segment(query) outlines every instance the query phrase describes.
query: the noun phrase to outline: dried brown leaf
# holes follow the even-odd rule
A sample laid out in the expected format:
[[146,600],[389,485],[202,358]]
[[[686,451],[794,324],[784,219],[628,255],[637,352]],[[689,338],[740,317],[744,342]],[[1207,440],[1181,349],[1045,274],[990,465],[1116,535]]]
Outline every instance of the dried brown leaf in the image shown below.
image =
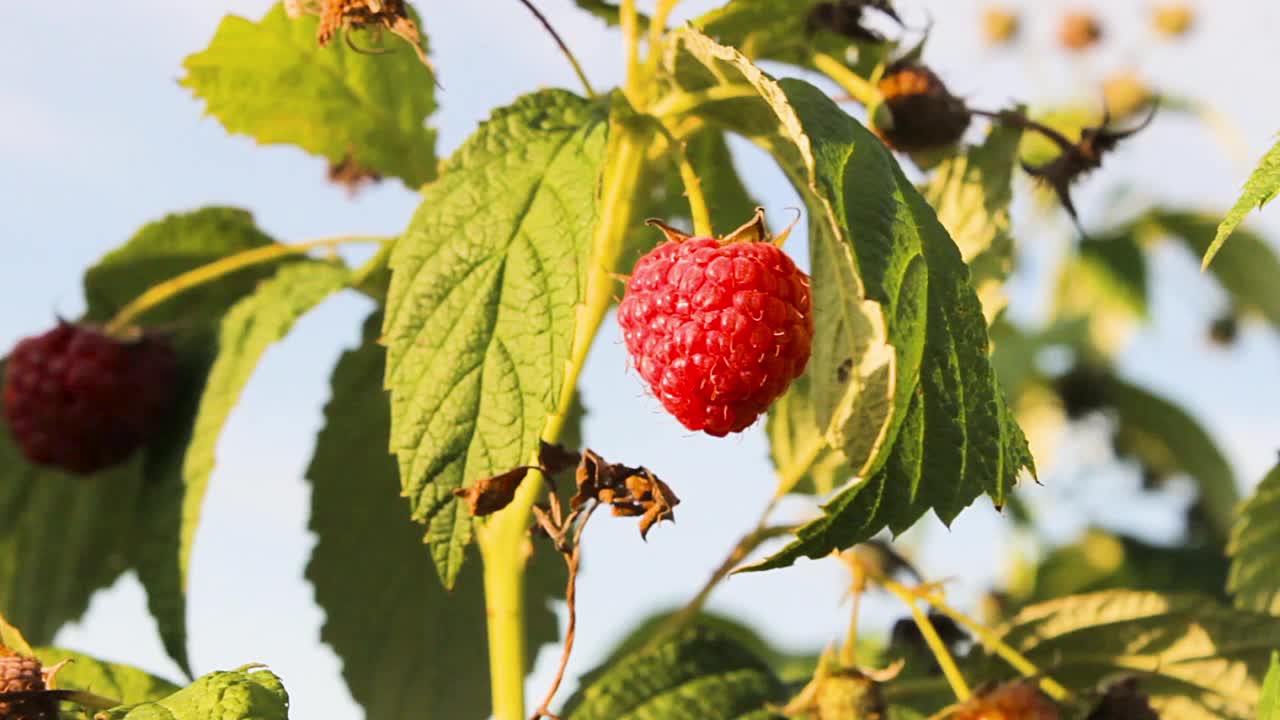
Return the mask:
[[564,447],[560,445],[542,442],[539,453],[539,462],[544,472],[548,475],[556,475],[578,464],[581,460],[581,453]]
[[478,517],[485,516],[500,511],[512,502],[516,491],[527,474],[534,467],[522,466],[496,476],[482,479],[468,487],[454,490],[454,495],[465,500],[472,515]]

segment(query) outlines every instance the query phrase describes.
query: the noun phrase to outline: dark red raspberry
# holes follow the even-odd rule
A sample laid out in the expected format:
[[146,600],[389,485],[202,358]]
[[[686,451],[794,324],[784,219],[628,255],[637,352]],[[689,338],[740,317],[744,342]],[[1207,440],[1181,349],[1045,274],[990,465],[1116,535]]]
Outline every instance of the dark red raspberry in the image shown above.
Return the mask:
[[890,67],[877,85],[888,113],[882,113],[872,122],[875,130],[889,148],[907,153],[922,152],[951,146],[959,141],[970,124],[972,115],[963,100],[953,95],[939,77],[925,65],[908,61]]
[[150,335],[123,341],[86,326],[62,323],[47,333],[20,341],[8,359],[4,381],[4,414],[13,436],[29,461],[86,475],[123,462],[150,437],[169,404],[175,383],[176,358],[167,341]]
[[687,428],[719,437],[746,429],[802,374],[810,355],[813,328],[809,279],[780,248],[770,242],[719,240],[708,237],[689,238],[667,231],[671,238],[637,261],[617,315],[634,364],[664,407]]

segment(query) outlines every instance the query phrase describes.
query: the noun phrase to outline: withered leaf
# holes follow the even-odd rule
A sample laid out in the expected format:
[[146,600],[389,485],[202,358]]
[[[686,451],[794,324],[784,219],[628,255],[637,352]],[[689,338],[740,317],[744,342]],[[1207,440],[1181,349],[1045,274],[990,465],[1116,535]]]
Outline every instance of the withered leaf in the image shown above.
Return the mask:
[[580,462],[582,456],[579,452],[568,449],[560,445],[548,443],[544,441],[541,445],[539,453],[539,462],[544,472],[548,475],[555,475],[576,465]]
[[589,449],[584,451],[576,474],[577,492],[570,502],[571,509],[577,510],[591,500],[610,505],[614,516],[629,517],[640,517],[640,530],[642,538],[647,538],[648,531],[657,523],[664,520],[674,520],[673,508],[681,502],[669,486],[645,467],[635,468],[620,464],[608,464],[597,454]]
[[527,474],[533,468],[529,466],[521,466],[496,476],[482,479],[468,487],[456,489],[452,493],[466,502],[472,515],[477,517],[486,516],[501,510],[511,503],[516,491]]

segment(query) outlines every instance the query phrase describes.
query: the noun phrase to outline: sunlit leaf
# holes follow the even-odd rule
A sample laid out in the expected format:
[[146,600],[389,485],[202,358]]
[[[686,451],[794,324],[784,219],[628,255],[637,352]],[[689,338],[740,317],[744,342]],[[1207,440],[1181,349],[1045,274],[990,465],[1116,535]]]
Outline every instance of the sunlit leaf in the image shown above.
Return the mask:
[[1280,615],[1280,541],[1280,487],[1280,468],[1275,468],[1265,477],[1250,498],[1241,507],[1232,530],[1228,551],[1231,558],[1231,568],[1227,588],[1233,596],[1237,607]]

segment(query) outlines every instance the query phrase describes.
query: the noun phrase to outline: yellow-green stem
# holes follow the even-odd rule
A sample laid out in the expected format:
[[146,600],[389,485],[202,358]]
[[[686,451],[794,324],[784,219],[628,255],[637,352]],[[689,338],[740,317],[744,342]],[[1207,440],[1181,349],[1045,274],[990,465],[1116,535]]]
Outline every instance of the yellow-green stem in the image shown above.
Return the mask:
[[[543,488],[533,472],[521,484],[512,503],[480,528],[478,536],[484,570],[493,713],[496,720],[524,720],[525,637],[524,576],[532,508]],[[592,264],[588,273],[584,304],[579,309],[573,345],[557,414],[550,416],[541,439],[554,443],[561,434],[577,382],[596,334],[611,305],[614,292],[614,272],[626,236],[635,219],[635,197],[649,139],[646,133],[625,124],[614,124],[601,204],[601,215],[593,241]]]
[[638,17],[635,0],[622,0],[620,7],[620,25],[624,41],[625,71],[625,79],[624,91],[634,105],[642,105],[641,99],[642,76],[639,63],[639,39],[640,33]]
[[958,701],[963,702],[971,698],[972,692],[955,662],[954,658],[940,637],[926,613],[921,610],[915,597],[909,589],[887,578],[881,578],[880,581],[883,586],[907,605],[926,643],[935,657],[946,679]]
[[759,90],[751,86],[740,83],[728,85],[719,85],[700,91],[689,93],[682,92],[670,94],[652,105],[649,112],[658,117],[663,118],[685,114],[710,103],[728,100],[750,98],[759,98]]
[[348,236],[288,245],[276,244],[252,249],[229,256],[179,275],[150,288],[120,310],[104,329],[108,333],[118,333],[127,328],[146,312],[184,292],[239,270],[292,255],[302,254],[318,248],[335,247],[347,244],[377,242],[385,242],[388,238],[380,237]]
[[882,99],[881,94],[876,86],[855,73],[833,56],[823,53],[815,53],[812,58],[815,67],[828,76],[843,88],[856,101],[867,107],[871,107],[879,103]]
[[686,147],[683,142],[676,141],[676,149],[679,165],[680,173],[690,207],[694,233],[696,236],[708,237],[713,235],[713,228],[709,208],[700,179],[689,159]]
[[670,15],[680,0],[659,0],[650,22],[648,46],[648,56],[646,60],[646,70],[651,74],[656,70],[660,59],[659,49]]
[[1044,692],[1057,701],[1066,701],[1070,695],[1070,691],[1050,677],[1043,676],[1041,670],[1031,661],[1004,641],[997,633],[978,621],[950,606],[938,594],[919,589],[906,589],[906,591],[930,604],[933,608],[947,616],[976,636],[985,647],[999,656],[1025,677],[1041,676],[1038,684]]

